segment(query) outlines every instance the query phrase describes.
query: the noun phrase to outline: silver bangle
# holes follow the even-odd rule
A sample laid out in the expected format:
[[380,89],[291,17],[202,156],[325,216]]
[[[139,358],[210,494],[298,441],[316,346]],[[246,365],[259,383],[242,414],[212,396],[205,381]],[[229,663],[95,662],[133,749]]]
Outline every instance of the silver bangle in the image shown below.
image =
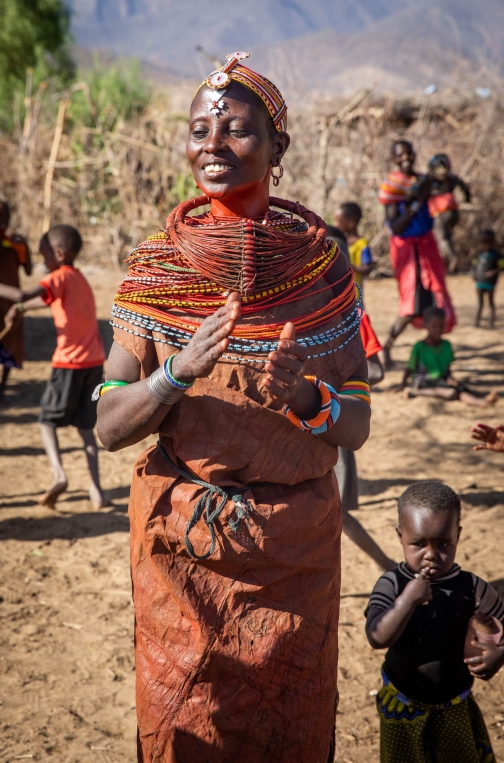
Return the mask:
[[163,366],[152,373],[148,379],[148,386],[149,392],[161,402],[166,405],[173,405],[184,395],[186,390],[178,388],[171,384],[166,377]]

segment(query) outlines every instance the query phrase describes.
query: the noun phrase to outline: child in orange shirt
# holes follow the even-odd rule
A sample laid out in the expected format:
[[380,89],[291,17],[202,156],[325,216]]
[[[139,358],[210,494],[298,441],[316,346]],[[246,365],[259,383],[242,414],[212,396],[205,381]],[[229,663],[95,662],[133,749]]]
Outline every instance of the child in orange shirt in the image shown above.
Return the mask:
[[54,472],[54,482],[40,500],[40,504],[53,508],[58,498],[66,489],[68,485],[59,450],[56,428],[72,425],[77,427],[84,444],[91,480],[89,495],[96,508],[105,507],[106,501],[101,489],[98,468],[97,446],[93,431],[96,421],[96,404],[91,399],[94,389],[103,379],[104,350],[96,319],[94,298],[87,280],[73,264],[82,246],[82,240],[78,231],[70,225],[58,225],[51,228],[40,240],[40,250],[49,272],[38,285],[26,290],[0,285],[0,296],[15,302],[6,316],[6,325],[13,324],[18,316],[27,310],[50,306],[57,332],[57,346],[52,359],[53,369],[41,401],[40,427],[45,448]]

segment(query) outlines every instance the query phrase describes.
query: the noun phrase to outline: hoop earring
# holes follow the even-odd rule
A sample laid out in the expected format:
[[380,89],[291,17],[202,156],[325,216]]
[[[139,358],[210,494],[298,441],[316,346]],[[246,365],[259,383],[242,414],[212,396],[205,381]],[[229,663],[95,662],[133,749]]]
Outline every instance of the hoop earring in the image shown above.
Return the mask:
[[275,188],[276,187],[280,184],[280,180],[283,176],[284,172],[283,168],[281,164],[278,165],[279,172],[278,176],[274,174],[274,169],[272,166],[271,171],[271,176],[273,180],[273,184]]

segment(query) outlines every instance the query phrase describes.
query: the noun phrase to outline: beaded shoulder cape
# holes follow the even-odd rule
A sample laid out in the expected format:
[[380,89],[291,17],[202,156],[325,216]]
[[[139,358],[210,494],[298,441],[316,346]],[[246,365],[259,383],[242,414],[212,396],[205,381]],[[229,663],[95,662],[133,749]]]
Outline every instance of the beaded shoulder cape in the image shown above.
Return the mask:
[[[326,226],[322,219],[299,204],[271,197],[270,206],[278,207],[282,212],[270,209],[264,219],[216,218],[210,213],[188,217],[189,212],[211,202],[207,197],[202,196],[179,205],[167,218],[165,230],[150,237],[133,251],[128,258],[128,274],[120,286],[114,301],[111,324],[118,329],[181,349],[189,342],[203,319],[224,305],[229,291],[238,291],[241,296],[243,322],[233,332],[227,354],[222,358],[236,362],[262,363],[269,352],[276,348],[282,324],[246,324],[247,317],[263,313],[275,306],[292,304],[304,298],[311,286],[311,294],[332,289],[336,284],[326,283],[314,292],[313,287],[326,273],[339,255],[338,246],[326,238]],[[331,298],[324,307],[293,318],[299,342],[319,351],[311,357],[329,354],[346,345],[359,331],[361,308],[355,301],[355,290],[352,271],[348,271],[339,284],[338,295]],[[353,306],[353,310],[336,327],[320,331],[324,325],[334,324],[334,318]],[[335,338],[342,340],[338,347],[333,346]]]

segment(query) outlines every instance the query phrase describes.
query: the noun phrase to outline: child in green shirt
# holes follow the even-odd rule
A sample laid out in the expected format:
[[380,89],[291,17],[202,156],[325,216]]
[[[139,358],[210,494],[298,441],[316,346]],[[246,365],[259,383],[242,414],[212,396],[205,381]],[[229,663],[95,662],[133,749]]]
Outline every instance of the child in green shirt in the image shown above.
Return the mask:
[[414,397],[419,395],[436,397],[448,400],[459,400],[470,406],[483,407],[495,404],[498,398],[497,392],[493,391],[484,397],[477,396],[464,384],[455,380],[451,373],[451,364],[454,359],[454,353],[450,342],[442,337],[444,331],[445,313],[440,307],[430,306],[423,312],[424,327],[427,331],[427,336],[413,346],[412,352],[399,389],[405,391],[409,377],[413,376],[413,384],[407,393],[408,397]]

